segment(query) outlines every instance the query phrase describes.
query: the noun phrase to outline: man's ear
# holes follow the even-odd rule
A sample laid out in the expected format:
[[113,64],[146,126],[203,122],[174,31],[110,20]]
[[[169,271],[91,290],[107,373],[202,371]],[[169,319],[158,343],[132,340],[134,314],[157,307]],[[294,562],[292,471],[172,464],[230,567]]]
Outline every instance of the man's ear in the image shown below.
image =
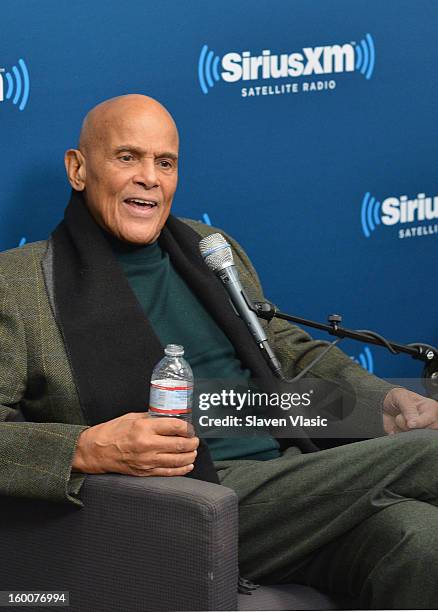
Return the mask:
[[70,149],[66,151],[64,158],[67,176],[72,188],[78,191],[82,191],[85,189],[86,173],[85,159],[80,150],[74,149]]

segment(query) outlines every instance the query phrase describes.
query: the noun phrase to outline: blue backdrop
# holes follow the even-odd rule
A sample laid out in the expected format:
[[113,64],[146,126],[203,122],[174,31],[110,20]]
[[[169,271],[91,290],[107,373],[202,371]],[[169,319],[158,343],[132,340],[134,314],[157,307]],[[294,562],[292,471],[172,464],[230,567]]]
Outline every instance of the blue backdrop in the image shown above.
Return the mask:
[[[132,0],[128,3],[78,0],[3,0],[2,5],[2,34],[0,49],[0,114],[2,146],[0,220],[0,250],[44,238],[61,218],[69,192],[62,161],[65,149],[76,144],[82,116],[102,99],[130,92],[144,93],[160,99],[174,115],[182,137],[180,184],[174,204],[174,213],[198,219],[208,218],[241,241],[258,269],[267,295],[287,312],[322,320],[333,310],[343,313],[345,326],[373,328],[398,341],[422,340],[438,344],[435,298],[438,224],[438,123],[437,119],[438,7],[436,0],[276,0],[230,0],[153,3],[146,0]],[[408,357],[393,358],[382,349],[345,341],[343,350],[382,376],[419,376],[423,366]]]

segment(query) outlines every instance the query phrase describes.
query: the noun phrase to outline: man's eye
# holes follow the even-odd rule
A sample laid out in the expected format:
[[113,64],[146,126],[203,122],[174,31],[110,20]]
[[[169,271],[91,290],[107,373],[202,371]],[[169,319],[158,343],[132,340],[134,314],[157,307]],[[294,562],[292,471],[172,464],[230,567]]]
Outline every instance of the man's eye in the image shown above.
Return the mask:
[[159,164],[162,168],[166,169],[170,169],[174,167],[174,165],[171,161],[163,159],[161,160],[159,160]]
[[133,160],[134,159],[132,155],[130,154],[125,154],[119,157],[119,158],[121,161],[128,162]]

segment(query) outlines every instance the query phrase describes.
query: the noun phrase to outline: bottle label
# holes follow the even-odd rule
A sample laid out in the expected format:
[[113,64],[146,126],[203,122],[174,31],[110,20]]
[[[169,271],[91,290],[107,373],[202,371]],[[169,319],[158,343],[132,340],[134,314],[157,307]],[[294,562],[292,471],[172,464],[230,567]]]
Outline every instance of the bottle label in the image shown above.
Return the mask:
[[187,381],[179,381],[168,379],[163,380],[155,380],[151,382],[149,406],[149,412],[163,416],[175,416],[190,413],[192,404],[193,385]]

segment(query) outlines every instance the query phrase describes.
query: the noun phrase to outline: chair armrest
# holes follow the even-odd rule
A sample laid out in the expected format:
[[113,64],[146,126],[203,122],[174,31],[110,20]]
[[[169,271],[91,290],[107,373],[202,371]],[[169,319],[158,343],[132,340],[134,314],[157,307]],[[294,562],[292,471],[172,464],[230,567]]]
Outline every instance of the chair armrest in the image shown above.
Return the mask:
[[84,612],[196,610],[237,610],[238,542],[238,507],[236,493],[227,487],[182,477],[162,478],[145,478],[106,474],[87,476],[81,490],[84,507],[78,509],[68,505],[0,496],[0,553],[1,590],[66,590],[70,592],[70,610]]

